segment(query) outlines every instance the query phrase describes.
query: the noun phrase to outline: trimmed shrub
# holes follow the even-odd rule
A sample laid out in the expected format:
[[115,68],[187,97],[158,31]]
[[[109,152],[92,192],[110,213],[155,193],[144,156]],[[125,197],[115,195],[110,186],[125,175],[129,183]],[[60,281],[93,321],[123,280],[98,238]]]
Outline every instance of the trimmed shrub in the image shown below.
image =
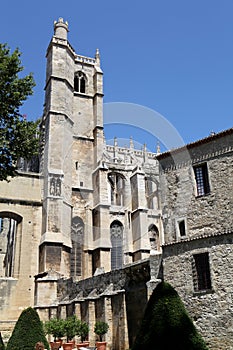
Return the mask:
[[106,322],[102,321],[97,321],[95,324],[94,329],[94,333],[98,335],[99,337],[100,342],[102,342],[103,341],[103,337],[107,332],[109,328],[109,326]]
[[42,323],[37,312],[33,308],[29,307],[23,311],[17,321],[11,336],[8,342],[7,346],[7,350],[34,350],[36,343],[41,342],[43,343],[45,348],[49,350],[49,345],[46,339]]
[[188,350],[208,350],[207,346],[195,327],[191,319],[188,315],[182,302],[178,294],[171,285],[165,282],[161,282],[154,290],[148,302],[140,329],[133,346],[132,350],[150,349],[163,350],[171,349]]
[[64,324],[65,326],[65,320],[56,318],[53,318],[49,320],[44,322],[43,327],[44,325],[45,334],[48,334],[53,335],[54,340],[55,342],[59,339],[63,337],[64,337],[65,333]]
[[0,350],[5,350],[5,345],[2,338],[1,331],[0,333]]

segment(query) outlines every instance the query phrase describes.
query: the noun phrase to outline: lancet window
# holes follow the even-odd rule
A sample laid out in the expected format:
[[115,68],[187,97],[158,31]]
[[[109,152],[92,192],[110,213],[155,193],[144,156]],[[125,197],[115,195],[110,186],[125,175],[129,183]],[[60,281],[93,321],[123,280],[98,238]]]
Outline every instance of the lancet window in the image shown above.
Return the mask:
[[76,73],[74,77],[74,90],[75,92],[86,93],[86,84],[87,80],[85,74],[82,72],[80,71]]
[[111,224],[110,228],[111,238],[112,249],[111,247],[111,269],[118,269],[122,267],[123,261],[123,226],[120,221],[115,221]]
[[123,206],[124,204],[124,193],[125,181],[122,175],[121,175],[117,173],[112,173],[108,175],[108,179],[110,184],[111,192],[111,203],[112,205]]

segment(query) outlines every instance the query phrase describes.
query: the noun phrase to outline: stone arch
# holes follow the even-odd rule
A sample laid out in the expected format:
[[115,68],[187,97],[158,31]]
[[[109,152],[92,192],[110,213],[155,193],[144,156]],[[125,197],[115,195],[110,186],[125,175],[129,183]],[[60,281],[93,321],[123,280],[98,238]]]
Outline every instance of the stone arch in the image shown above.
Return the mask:
[[76,278],[81,276],[82,275],[83,255],[84,233],[84,223],[82,219],[78,216],[76,216],[72,218],[71,227],[71,237],[72,247],[70,255],[70,273],[72,277]]
[[13,212],[1,211],[0,214],[0,277],[18,277],[19,271],[19,261],[21,245],[22,235],[22,217],[17,214]]
[[159,250],[159,231],[156,225],[155,224],[151,224],[148,228],[148,232],[150,243],[151,250]]
[[111,268],[112,270],[122,268],[123,262],[123,226],[121,222],[117,220],[116,220],[111,223],[110,228],[110,235],[112,247],[111,250]]

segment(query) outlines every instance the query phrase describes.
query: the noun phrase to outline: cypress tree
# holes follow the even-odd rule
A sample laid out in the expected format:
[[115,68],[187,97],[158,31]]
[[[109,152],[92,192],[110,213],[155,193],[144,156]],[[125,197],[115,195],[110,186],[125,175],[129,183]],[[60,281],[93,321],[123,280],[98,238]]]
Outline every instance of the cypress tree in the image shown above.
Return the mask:
[[178,294],[171,285],[165,282],[161,282],[154,290],[148,302],[140,329],[133,346],[132,350],[150,349],[163,350],[173,349],[186,350],[209,350],[201,336],[198,332],[187,312]]
[[23,311],[17,321],[11,336],[8,342],[7,346],[7,350],[35,350],[35,346],[37,342],[42,342],[47,350],[49,349],[49,345],[46,339],[44,331],[42,322],[40,320],[38,313],[33,308],[29,307]]
[[1,331],[0,333],[0,350],[5,350],[5,345],[2,338]]

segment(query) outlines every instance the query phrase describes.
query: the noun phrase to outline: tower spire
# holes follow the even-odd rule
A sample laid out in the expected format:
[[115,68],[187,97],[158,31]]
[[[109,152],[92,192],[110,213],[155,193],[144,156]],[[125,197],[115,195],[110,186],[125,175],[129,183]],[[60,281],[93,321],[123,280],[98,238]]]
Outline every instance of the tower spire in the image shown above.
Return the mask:
[[68,29],[68,24],[67,20],[65,23],[62,17],[61,17],[57,20],[59,21],[54,21],[54,36],[61,39],[66,40],[67,40],[67,34],[69,30]]
[[97,47],[95,56],[96,62],[96,63],[99,67],[100,65],[100,53],[98,48]]

